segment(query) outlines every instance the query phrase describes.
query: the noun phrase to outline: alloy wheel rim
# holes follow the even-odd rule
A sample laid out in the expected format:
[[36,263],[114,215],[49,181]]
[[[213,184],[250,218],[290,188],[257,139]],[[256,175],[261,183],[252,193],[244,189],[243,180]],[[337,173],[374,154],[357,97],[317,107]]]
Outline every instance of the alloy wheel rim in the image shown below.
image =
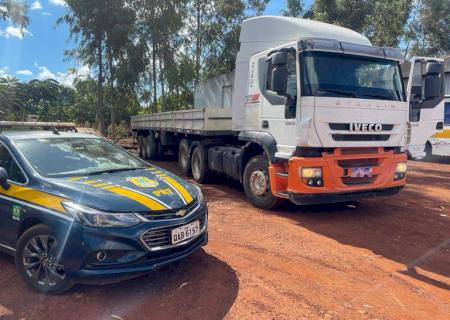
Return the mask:
[[252,193],[259,197],[261,197],[265,195],[267,191],[267,186],[268,186],[266,174],[261,170],[257,170],[252,173],[250,177],[250,187],[252,191]]
[[23,251],[22,260],[27,276],[39,285],[45,287],[53,287],[59,284],[60,282],[65,280],[66,276],[63,265],[58,262],[57,249],[58,245],[56,240],[54,237],[46,235],[39,235],[30,239],[26,244]]

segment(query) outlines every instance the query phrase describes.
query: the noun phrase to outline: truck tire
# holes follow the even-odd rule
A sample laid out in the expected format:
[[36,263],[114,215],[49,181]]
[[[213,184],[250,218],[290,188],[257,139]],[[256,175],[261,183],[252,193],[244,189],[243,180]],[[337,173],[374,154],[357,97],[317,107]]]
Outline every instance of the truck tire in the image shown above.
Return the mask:
[[28,286],[38,293],[51,294],[59,294],[70,289],[73,284],[71,280],[66,274],[64,270],[63,262],[59,261],[57,257],[60,256],[60,252],[63,248],[63,241],[59,241],[57,234],[52,229],[45,225],[41,224],[28,229],[19,239],[16,250],[15,257],[15,264],[19,273]]
[[145,143],[146,148],[145,155],[146,155],[146,159],[153,160],[156,158],[157,154],[157,141],[155,137],[155,135],[153,131],[152,132],[151,130],[146,139],[146,145]]
[[199,183],[207,183],[210,174],[207,162],[207,156],[206,158],[207,151],[203,145],[199,144],[195,148],[192,154],[191,165],[191,169],[192,175],[195,181]]
[[162,160],[164,156],[164,148],[162,144],[160,139],[157,139],[156,142],[156,146],[155,159]]
[[282,201],[282,199],[274,196],[271,191],[270,186],[270,181],[268,169],[268,160],[262,155],[258,155],[249,160],[245,168],[243,176],[243,184],[246,195],[248,199],[255,207],[268,210],[275,209]]
[[181,170],[184,175],[188,175],[190,172],[191,167],[190,156],[190,148],[189,143],[186,139],[182,139],[179,144],[178,159],[179,166]]
[[145,137],[141,135],[138,135],[137,142],[139,156],[140,158],[144,158],[144,141]]

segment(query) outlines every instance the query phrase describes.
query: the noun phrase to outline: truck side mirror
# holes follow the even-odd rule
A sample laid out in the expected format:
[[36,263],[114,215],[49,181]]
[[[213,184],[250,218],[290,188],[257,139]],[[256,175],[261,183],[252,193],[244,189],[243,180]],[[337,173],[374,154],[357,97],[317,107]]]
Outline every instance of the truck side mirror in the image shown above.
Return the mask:
[[288,53],[286,52],[278,52],[271,55],[271,64],[279,66],[280,65],[287,65],[288,59]]
[[271,85],[271,89],[279,95],[286,96],[287,86],[288,70],[286,65],[282,66],[278,66],[276,67],[272,70]]
[[426,68],[425,81],[424,85],[425,87],[424,92],[425,100],[431,100],[435,98],[440,97],[442,92],[442,77],[443,65],[438,62],[428,62]]
[[7,172],[4,168],[0,167],[0,185],[3,189],[7,190],[11,187],[10,186],[8,182],[8,176]]

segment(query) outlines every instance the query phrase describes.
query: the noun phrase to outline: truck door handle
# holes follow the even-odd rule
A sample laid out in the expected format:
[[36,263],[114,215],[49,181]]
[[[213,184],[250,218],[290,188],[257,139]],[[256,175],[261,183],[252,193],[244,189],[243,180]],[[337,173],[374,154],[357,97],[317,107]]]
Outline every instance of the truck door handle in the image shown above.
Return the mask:
[[265,120],[263,120],[262,123],[262,128],[267,129],[269,128],[269,121]]

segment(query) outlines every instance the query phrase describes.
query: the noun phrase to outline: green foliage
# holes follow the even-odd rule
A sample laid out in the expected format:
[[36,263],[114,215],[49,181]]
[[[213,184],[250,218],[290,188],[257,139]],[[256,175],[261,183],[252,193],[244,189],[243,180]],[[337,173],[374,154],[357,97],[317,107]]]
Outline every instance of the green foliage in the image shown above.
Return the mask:
[[306,16],[313,19],[343,26],[364,34],[369,38],[374,45],[383,46],[398,46],[405,33],[405,26],[409,18],[412,6],[410,0],[316,0]]
[[422,0],[417,2],[416,3],[416,16],[412,19],[408,36],[408,40],[412,42],[411,55],[436,56],[450,55],[450,1],[446,0]]
[[0,19],[5,20],[11,19],[13,23],[22,26],[20,27],[25,27],[29,23],[29,19],[27,15],[28,11],[28,6],[26,5],[26,1],[20,0],[0,0]]
[[302,0],[287,0],[287,8],[281,11],[284,16],[293,17],[301,17],[303,13],[303,7],[304,5]]

